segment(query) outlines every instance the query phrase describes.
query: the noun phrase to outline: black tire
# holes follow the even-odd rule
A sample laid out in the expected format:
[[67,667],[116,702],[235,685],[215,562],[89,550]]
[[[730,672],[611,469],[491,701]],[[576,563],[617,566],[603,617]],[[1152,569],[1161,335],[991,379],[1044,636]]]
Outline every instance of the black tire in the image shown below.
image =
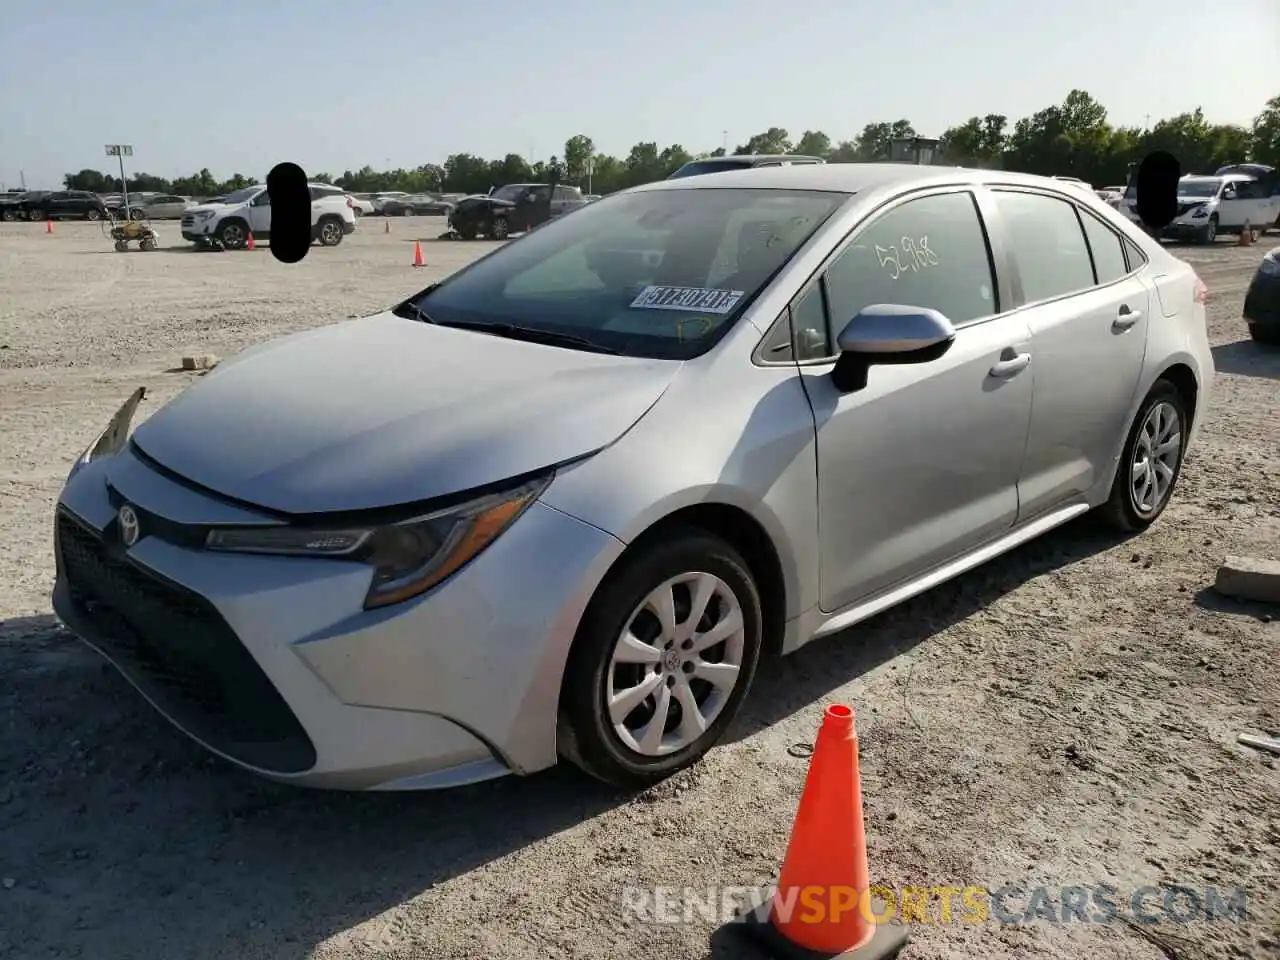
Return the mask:
[[1209,219],[1208,223],[1200,232],[1197,239],[1200,244],[1207,245],[1215,244],[1218,231],[1218,219],[1216,215],[1212,215]]
[[2,218],[4,222],[14,222],[18,215],[14,210],[6,208],[0,214],[0,218]]
[[121,240],[115,242],[114,246],[115,252],[127,252],[128,248],[128,242]]
[[456,228],[458,235],[464,240],[475,240],[477,236],[477,232],[474,225],[469,225]]
[[[1130,533],[1145,530],[1164,512],[1176,488],[1184,458],[1189,427],[1189,413],[1182,395],[1170,381],[1161,379],[1154,384],[1140,408],[1131,426],[1115,475],[1110,496],[1099,512],[1101,518],[1109,525],[1122,532]],[[1177,412],[1180,443],[1168,488],[1152,509],[1141,509],[1137,503],[1133,487],[1133,474],[1136,454],[1148,419],[1155,408],[1166,403]]]
[[[697,529],[671,531],[649,547],[644,547],[609,575],[590,602],[578,629],[568,661],[561,690],[558,741],[559,754],[593,777],[613,785],[628,788],[644,788],[696,763],[723,735],[736,716],[752,683],[762,647],[763,618],[759,593],[744,559],[725,541]],[[607,719],[606,697],[615,645],[639,605],[654,588],[679,574],[696,571],[713,574],[726,584],[741,607],[743,624],[742,659],[737,681],[715,719],[696,740],[676,751],[660,756],[647,756],[625,746]]]
[[142,251],[151,251],[156,249],[156,243],[154,239],[148,238],[141,240],[139,246]]
[[344,235],[342,218],[327,214],[318,221],[316,229],[316,239],[324,246],[335,246],[341,243]]
[[44,211],[37,209],[32,209],[27,212],[27,220],[33,222],[39,221],[44,219]]
[[1263,325],[1251,322],[1248,325],[1251,338],[1258,343],[1271,346],[1280,346],[1280,327],[1264,327]]
[[237,218],[230,218],[221,223],[216,232],[218,241],[223,249],[236,250],[246,248],[249,232],[249,226],[244,220]]
[[90,221],[98,221],[101,217],[101,212],[95,208],[91,208],[86,213],[86,219]]
[[510,227],[506,217],[495,217],[490,228],[489,233],[492,239],[501,241],[507,239],[510,234]]

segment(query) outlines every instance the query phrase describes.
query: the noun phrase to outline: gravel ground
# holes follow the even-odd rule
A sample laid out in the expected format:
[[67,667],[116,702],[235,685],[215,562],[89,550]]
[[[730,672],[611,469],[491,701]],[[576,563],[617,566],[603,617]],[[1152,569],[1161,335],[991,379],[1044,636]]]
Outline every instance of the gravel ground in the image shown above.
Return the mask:
[[[1280,628],[1263,609],[1223,602],[1208,588],[1225,553],[1280,557],[1280,355],[1248,343],[1239,317],[1243,293],[1261,249],[1186,249],[1210,287],[1211,333],[1220,380],[1201,441],[1188,460],[1173,506],[1149,533],[1124,543],[1099,532],[1086,518],[869,623],[766,669],[731,740],[697,768],[637,798],[617,795],[564,770],[435,795],[342,795],[283,788],[237,772],[185,741],[50,617],[51,509],[68,464],[136,385],[149,387],[143,416],[191,382],[174,368],[185,353],[227,354],[270,336],[378,310],[460,266],[489,245],[430,241],[444,226],[428,218],[367,222],[342,244],[286,269],[266,252],[198,253],[182,248],[175,225],[163,228],[161,250],[117,255],[94,224],[0,225],[0,653],[0,956],[20,958],[484,958],[488,960],[755,957],[709,919],[664,926],[624,909],[623,887],[767,884],[779,866],[806,766],[788,748],[811,740],[826,702],[858,706],[873,875],[893,885],[1116,885],[1124,896],[1145,885],[1247,888],[1251,920],[1187,925],[938,923],[917,926],[903,958],[1258,957],[1280,954],[1280,763],[1235,744],[1236,732],[1280,733]],[[422,237],[428,268],[411,269],[414,238]]]

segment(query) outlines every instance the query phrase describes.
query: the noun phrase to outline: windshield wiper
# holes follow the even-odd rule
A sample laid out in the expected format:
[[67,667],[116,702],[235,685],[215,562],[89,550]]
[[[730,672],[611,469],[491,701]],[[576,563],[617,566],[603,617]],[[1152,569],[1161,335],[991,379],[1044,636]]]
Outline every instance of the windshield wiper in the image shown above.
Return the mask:
[[475,331],[515,339],[552,345],[573,347],[605,354],[618,355],[618,351],[604,346],[587,338],[571,334],[504,323],[490,323],[474,321],[453,321],[439,325]]
[[[411,299],[403,302],[390,310],[393,315],[417,320],[424,323],[433,324],[438,323],[432,318],[416,303]],[[421,294],[427,294],[439,286],[438,282],[425,289]]]

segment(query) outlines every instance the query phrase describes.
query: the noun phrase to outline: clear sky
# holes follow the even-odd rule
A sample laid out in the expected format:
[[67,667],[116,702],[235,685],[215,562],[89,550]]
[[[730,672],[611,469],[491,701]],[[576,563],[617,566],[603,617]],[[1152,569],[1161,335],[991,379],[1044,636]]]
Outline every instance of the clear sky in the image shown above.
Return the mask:
[[739,143],[769,126],[824,130],[836,140],[851,138],[868,122],[908,117],[927,136],[975,114],[998,112],[1017,120],[1084,87],[1109,109],[1111,122],[1139,125],[1201,105],[1213,122],[1248,123],[1280,88],[1280,0],[684,0],[539,3],[510,0],[364,0],[363,4],[333,0],[218,0],[3,0],[0,10],[0,184],[17,188],[22,170],[29,188],[57,186],[64,171],[113,168],[103,149],[107,142],[129,142],[136,150],[130,169],[173,178],[208,166],[219,179],[237,172],[261,178],[274,163],[290,159],[311,173],[438,162],[454,152],[548,158],[574,133],[589,134],[600,150],[623,155],[640,140],[680,144],[693,153]]

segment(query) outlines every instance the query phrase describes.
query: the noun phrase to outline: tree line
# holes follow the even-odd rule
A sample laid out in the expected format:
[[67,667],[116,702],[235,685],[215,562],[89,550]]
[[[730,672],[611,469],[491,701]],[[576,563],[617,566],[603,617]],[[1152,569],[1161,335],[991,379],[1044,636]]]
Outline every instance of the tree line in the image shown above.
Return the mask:
[[[1154,150],[1167,150],[1179,159],[1184,172],[1208,172],[1231,163],[1251,161],[1280,167],[1280,95],[1271,98],[1250,126],[1210,123],[1200,108],[1161,120],[1146,129],[1109,124],[1106,109],[1086,91],[1075,89],[1061,102],[1012,123],[1002,114],[976,115],[942,132],[934,163],[1077,177],[1097,186],[1126,183],[1128,166]],[[598,153],[591,138],[580,133],[566,140],[561,154],[533,163],[513,152],[498,160],[467,153],[451,154],[440,164],[426,163],[416,168],[378,171],[368,166],[336,176],[326,172],[308,174],[313,181],[331,183],[353,192],[396,190],[412,193],[486,193],[491,187],[514,182],[559,182],[577,185],[585,192],[603,194],[662,179],[696,156],[679,144],[636,143],[624,158]],[[893,139],[918,135],[911,121],[904,119],[866,124],[854,139],[837,141],[823,131],[807,130],[795,139],[785,128],[771,127],[735,147],[733,154],[802,154],[819,156],[831,162],[869,162],[889,160]],[[220,182],[207,167],[192,176],[171,180],[145,173],[128,176],[128,189],[206,198],[259,182],[240,173]],[[94,169],[64,175],[65,188],[107,193],[121,191],[120,178]],[[697,156],[723,156],[723,147]]]

